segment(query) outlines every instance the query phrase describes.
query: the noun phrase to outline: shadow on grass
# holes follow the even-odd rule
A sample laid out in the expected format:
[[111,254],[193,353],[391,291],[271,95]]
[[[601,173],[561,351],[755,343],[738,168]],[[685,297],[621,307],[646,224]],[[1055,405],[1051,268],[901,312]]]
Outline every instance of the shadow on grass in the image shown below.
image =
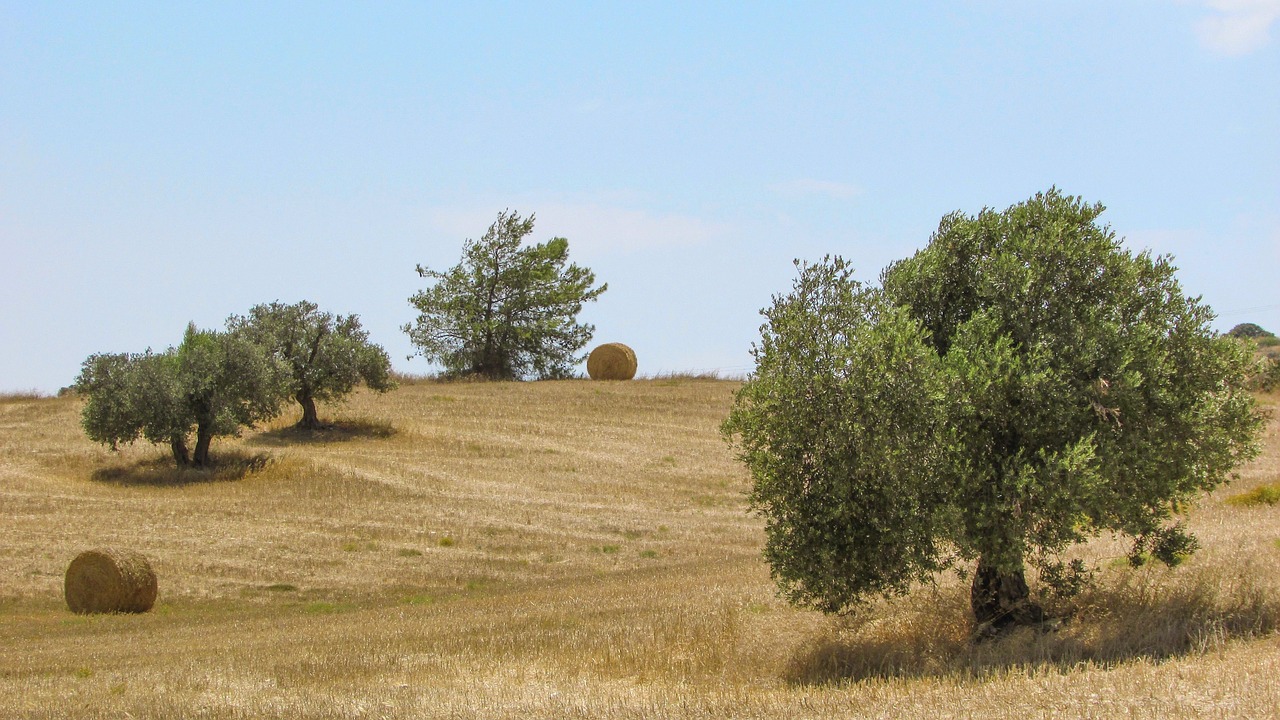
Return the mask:
[[275,447],[303,444],[321,444],[366,439],[384,439],[394,436],[397,432],[389,421],[361,419],[344,419],[325,424],[317,429],[311,429],[292,426],[263,432],[248,440],[247,444],[258,446]]
[[139,461],[131,464],[111,466],[94,470],[90,477],[97,482],[130,486],[176,487],[207,483],[237,481],[266,467],[271,460],[270,456],[264,453],[252,454],[234,451],[211,454],[211,465],[202,468],[188,467],[178,467],[170,456]]
[[1063,621],[1055,631],[1020,628],[995,641],[974,642],[966,598],[946,597],[935,604],[899,602],[887,608],[890,613],[841,625],[801,645],[792,656],[783,677],[791,685],[832,685],[871,679],[979,678],[1016,668],[1065,673],[1082,664],[1108,666],[1138,659],[1157,660],[1202,653],[1233,640],[1265,637],[1280,628],[1280,599],[1248,568],[1238,571],[1202,572],[1195,576],[1152,582],[1149,577],[1123,576],[1104,587],[1096,587],[1053,610]]

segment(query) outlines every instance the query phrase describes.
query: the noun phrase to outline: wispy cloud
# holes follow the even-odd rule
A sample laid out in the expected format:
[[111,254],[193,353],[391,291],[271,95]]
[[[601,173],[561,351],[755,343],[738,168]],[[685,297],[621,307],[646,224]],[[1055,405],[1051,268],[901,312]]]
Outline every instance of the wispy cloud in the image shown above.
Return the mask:
[[1211,14],[1196,22],[1196,31],[1202,44],[1212,52],[1229,56],[1242,56],[1260,49],[1271,41],[1274,27],[1280,23],[1280,0],[1199,0],[1198,4],[1210,10]]
[[863,193],[862,188],[851,184],[808,178],[803,178],[772,185],[771,189],[778,193],[788,195],[817,195],[839,200],[849,200],[859,196]]
[[596,252],[620,251],[627,252],[701,245],[727,234],[730,230],[729,225],[692,216],[672,213],[660,213],[614,206],[587,204],[547,204],[538,210],[539,225],[544,224],[548,232],[577,241],[578,245]]

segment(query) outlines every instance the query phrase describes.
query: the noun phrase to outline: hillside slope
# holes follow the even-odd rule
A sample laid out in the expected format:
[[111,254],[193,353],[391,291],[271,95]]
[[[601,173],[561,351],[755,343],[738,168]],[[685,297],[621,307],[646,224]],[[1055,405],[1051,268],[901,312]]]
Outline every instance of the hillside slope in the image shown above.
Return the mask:
[[[1280,439],[1272,422],[1266,455],[1192,513],[1205,550],[1179,569],[1123,567],[1122,544],[1103,538],[1082,551],[1100,570],[1098,586],[1079,598],[1050,605],[1072,619],[1053,636],[1021,635],[999,644],[969,646],[965,586],[953,576],[844,622],[792,609],[777,600],[759,553],[762,529],[744,506],[748,479],[717,432],[736,383],[667,379],[625,383],[413,384],[385,396],[362,394],[335,411],[339,427],[314,436],[296,435],[283,418],[276,426],[213,446],[224,465],[214,473],[172,471],[162,450],[142,444],[115,454],[84,439],[75,398],[0,400],[0,512],[7,537],[0,547],[0,716],[25,717],[478,717],[760,717],[1037,715],[1260,716],[1280,705],[1280,652],[1274,632],[1280,616],[1280,507],[1225,504],[1225,498],[1280,478]],[[160,579],[160,603],[146,616],[78,617],[65,610],[60,589],[67,563],[82,549],[115,544],[149,556]]]

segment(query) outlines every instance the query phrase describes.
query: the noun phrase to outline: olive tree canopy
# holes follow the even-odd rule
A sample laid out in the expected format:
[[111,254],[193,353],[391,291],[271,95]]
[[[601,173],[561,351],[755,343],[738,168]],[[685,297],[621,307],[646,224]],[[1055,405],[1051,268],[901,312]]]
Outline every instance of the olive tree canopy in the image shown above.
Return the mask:
[[[181,344],[162,353],[120,354],[95,354],[86,359],[74,387],[88,399],[82,411],[82,425],[90,439],[115,447],[142,439],[155,443],[167,443],[178,465],[208,466],[212,437],[238,434],[239,429],[276,416],[284,396],[286,370],[257,345],[237,333],[198,330],[192,323],[187,329]],[[190,451],[189,438],[195,432],[194,452]]]
[[253,306],[247,316],[232,316],[226,322],[228,330],[237,332],[260,346],[287,368],[287,393],[301,405],[303,413],[297,425],[302,428],[315,429],[320,427],[315,401],[335,401],[349,394],[361,382],[371,389],[382,392],[394,388],[389,357],[383,348],[369,341],[357,315],[336,315],[320,311],[316,304],[306,301],[290,305],[275,302]]
[[1002,211],[947,215],[922,251],[885,269],[879,287],[860,284],[840,257],[801,268],[791,294],[775,297],[753,352],[758,366],[740,391],[724,428],[754,476],[752,505],[767,521],[766,557],[783,591],[793,602],[834,612],[851,609],[872,594],[896,594],[958,561],[976,561],[971,598],[977,622],[996,628],[1041,620],[1041,610],[1030,601],[1024,570],[1029,562],[1050,585],[1067,585],[1073,570],[1058,559],[1064,550],[1105,530],[1133,537],[1133,556],[1176,562],[1197,545],[1176,520],[1185,502],[1227,480],[1233,468],[1256,453],[1261,417],[1244,385],[1253,360],[1242,343],[1209,330],[1210,308],[1182,293],[1169,258],[1130,253],[1098,219],[1104,208],[1051,190]]

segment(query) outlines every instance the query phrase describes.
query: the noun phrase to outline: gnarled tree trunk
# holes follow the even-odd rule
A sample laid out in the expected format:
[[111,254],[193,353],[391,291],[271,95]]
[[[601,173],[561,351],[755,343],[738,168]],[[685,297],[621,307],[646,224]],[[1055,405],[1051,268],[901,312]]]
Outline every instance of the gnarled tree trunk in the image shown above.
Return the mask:
[[176,434],[171,437],[170,442],[171,452],[176,464],[180,467],[184,467],[190,465],[191,461],[188,449],[186,445],[185,437]]
[[1030,600],[1030,594],[1023,568],[1019,567],[1014,571],[1001,571],[983,556],[978,562],[971,588],[971,606],[977,622],[977,635],[982,636],[993,636],[1015,626],[1035,625],[1043,622],[1045,618],[1042,608]]
[[198,425],[197,432],[197,439],[192,464],[197,467],[207,467],[209,464],[209,449],[212,437],[212,429],[202,425]]
[[298,422],[295,427],[302,429],[313,430],[320,429],[321,425],[318,419],[317,409],[314,398],[308,393],[300,392],[295,395],[296,401],[300,404],[303,410],[302,418]]

